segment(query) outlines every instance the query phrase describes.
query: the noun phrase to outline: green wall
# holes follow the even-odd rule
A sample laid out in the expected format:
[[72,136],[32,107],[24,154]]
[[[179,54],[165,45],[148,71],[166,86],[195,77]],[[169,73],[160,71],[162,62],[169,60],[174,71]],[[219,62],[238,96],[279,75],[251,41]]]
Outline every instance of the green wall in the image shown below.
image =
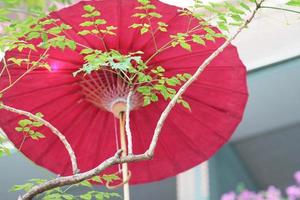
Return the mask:
[[256,185],[250,174],[248,172],[239,158],[234,148],[231,144],[227,144],[211,159],[209,160],[209,164],[210,184],[209,182],[210,190],[210,200],[219,200],[222,194],[236,189],[239,184],[242,183],[249,189],[253,189],[253,190],[257,189]]

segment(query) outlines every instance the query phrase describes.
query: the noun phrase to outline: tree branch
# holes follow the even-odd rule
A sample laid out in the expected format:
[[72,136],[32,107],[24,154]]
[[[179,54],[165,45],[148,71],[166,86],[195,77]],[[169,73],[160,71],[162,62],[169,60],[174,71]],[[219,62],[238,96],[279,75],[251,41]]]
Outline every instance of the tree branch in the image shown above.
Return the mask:
[[29,112],[21,110],[5,105],[1,102],[0,103],[0,109],[2,109],[15,113],[22,115],[24,115],[42,123],[52,131],[60,140],[64,145],[68,152],[71,160],[72,166],[73,174],[77,174],[79,172],[78,168],[77,161],[75,154],[71,146],[65,137],[60,131],[47,121],[44,119],[36,116]]
[[128,154],[131,155],[133,154],[132,143],[132,134],[130,128],[130,116],[131,102],[130,104],[132,93],[133,95],[133,91],[131,89],[127,97],[126,115],[126,126],[125,124],[127,138],[128,146]]

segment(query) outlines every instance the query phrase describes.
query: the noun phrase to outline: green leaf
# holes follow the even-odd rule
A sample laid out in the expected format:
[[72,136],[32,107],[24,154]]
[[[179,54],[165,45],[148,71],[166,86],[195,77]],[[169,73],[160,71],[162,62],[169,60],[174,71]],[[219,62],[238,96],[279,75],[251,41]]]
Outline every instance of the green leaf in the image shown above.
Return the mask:
[[191,48],[191,45],[184,41],[179,41],[179,43],[182,48],[187,50],[189,51],[193,50]]
[[47,32],[51,34],[56,35],[62,32],[62,28],[60,27],[54,27],[50,29],[47,31]]
[[149,14],[151,17],[160,18],[163,16],[158,13],[154,12],[150,12]]
[[103,19],[97,19],[95,22],[96,25],[100,25],[108,23],[107,22],[107,21]]
[[94,52],[94,50],[90,48],[87,48],[82,50],[81,49],[80,54],[90,54]]
[[33,124],[32,123],[32,121],[27,119],[23,119],[25,120],[21,120],[17,123],[22,127],[26,127],[25,126]]
[[175,85],[180,84],[180,81],[175,77],[170,78],[166,79],[166,83],[171,86],[177,86]]
[[45,116],[40,112],[39,112],[35,114],[36,117],[43,118]]
[[39,138],[45,138],[45,134],[44,136],[43,134],[39,132],[35,132],[34,135]]
[[151,104],[151,98],[148,96],[144,96],[144,99],[143,106],[146,106]]
[[290,6],[295,6],[300,7],[300,0],[291,0],[286,3],[286,4]]
[[83,30],[83,31],[78,32],[78,34],[84,36],[91,33],[91,32],[87,30]]
[[184,100],[179,100],[182,102],[180,102],[182,106],[190,111],[191,111],[191,107],[190,107],[189,103]]
[[79,183],[81,186],[89,187],[92,187],[92,184],[88,181],[86,180]]
[[136,28],[144,26],[141,24],[137,24],[135,23],[131,25],[130,28]]
[[66,42],[66,46],[67,46],[72,50],[74,51],[76,49],[76,45],[77,45],[75,41],[71,40],[67,40]]
[[27,37],[28,40],[35,39],[35,38],[39,38],[40,37],[40,33],[38,32],[30,32]]
[[150,95],[151,93],[151,87],[149,86],[141,86],[137,88],[137,91],[144,95]]
[[205,45],[205,41],[202,39],[200,35],[193,34],[192,37],[192,41],[196,43],[201,45]]
[[94,22],[90,21],[86,21],[82,23],[81,22],[80,26],[85,27],[89,26],[94,25]]
[[17,127],[14,129],[18,132],[22,132],[23,130],[23,128],[21,127]]
[[103,174],[102,179],[109,183],[116,180],[120,180],[120,177],[114,174],[109,174],[111,175],[104,175]]
[[142,35],[149,31],[149,28],[144,26],[145,27],[142,27],[140,31],[141,35]]
[[90,5],[86,5],[82,8],[84,8],[84,10],[91,13],[91,11],[92,13],[95,9],[96,8]]
[[95,176],[91,178],[91,180],[99,183],[103,183],[100,177],[99,176]]
[[[250,7],[246,4],[242,2],[240,2],[240,6],[249,11],[251,11]],[[299,1],[300,3],[300,0]]]

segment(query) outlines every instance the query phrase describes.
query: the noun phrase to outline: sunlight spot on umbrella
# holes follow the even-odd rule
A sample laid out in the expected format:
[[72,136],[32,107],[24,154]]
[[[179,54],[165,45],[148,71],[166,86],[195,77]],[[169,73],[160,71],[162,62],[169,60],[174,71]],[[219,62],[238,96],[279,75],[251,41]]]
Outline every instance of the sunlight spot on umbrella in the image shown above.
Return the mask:
[[57,72],[59,69],[59,64],[57,63],[52,63],[50,64],[51,68],[52,73],[53,72]]

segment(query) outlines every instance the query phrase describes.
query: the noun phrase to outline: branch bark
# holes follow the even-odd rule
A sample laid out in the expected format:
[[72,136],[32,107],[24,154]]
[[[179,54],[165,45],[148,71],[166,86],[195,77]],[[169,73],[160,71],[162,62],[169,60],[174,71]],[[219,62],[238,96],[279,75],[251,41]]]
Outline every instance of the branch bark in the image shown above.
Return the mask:
[[33,119],[42,123],[52,131],[60,140],[63,144],[67,150],[69,154],[71,160],[72,166],[73,174],[77,174],[79,172],[78,168],[77,161],[75,154],[70,144],[62,133],[50,123],[44,119],[36,116],[29,112],[18,109],[5,105],[1,102],[0,103],[0,109],[3,109],[11,112],[29,117]]
[[130,104],[132,93],[133,95],[133,91],[131,89],[127,97],[126,115],[126,124],[125,126],[127,138],[128,148],[128,154],[131,155],[133,154],[132,143],[132,135],[130,127],[130,116],[131,102]]

